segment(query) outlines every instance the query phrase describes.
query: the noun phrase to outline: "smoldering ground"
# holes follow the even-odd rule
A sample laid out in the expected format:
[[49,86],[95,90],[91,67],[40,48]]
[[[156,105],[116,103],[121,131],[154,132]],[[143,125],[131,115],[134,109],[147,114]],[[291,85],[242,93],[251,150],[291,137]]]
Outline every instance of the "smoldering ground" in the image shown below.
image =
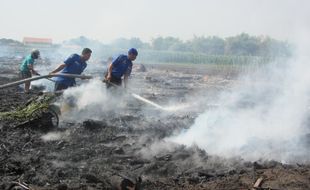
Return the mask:
[[[271,162],[255,164],[245,161],[241,158],[224,158],[210,153],[199,146],[186,146],[172,142],[167,142],[166,138],[187,130],[194,124],[195,119],[206,110],[216,109],[218,103],[216,95],[225,89],[233,89],[228,82],[222,78],[209,75],[208,81],[204,81],[205,75],[183,74],[185,70],[180,67],[178,71],[168,73],[160,69],[151,69],[147,72],[133,72],[129,90],[164,107],[181,105],[182,109],[175,109],[171,112],[161,110],[131,97],[123,97],[123,101],[114,95],[110,96],[100,78],[89,81],[82,81],[81,85],[67,90],[59,101],[60,106],[71,102],[71,97],[75,97],[71,107],[63,113],[60,127],[45,133],[34,126],[30,129],[26,127],[13,128],[8,126],[2,126],[1,141],[2,160],[0,170],[2,188],[6,186],[15,179],[44,188],[58,188],[58,186],[65,186],[71,188],[93,187],[98,189],[111,188],[110,180],[113,175],[118,174],[129,176],[142,176],[142,184],[145,189],[201,188],[206,189],[250,188],[256,179],[254,175],[260,175],[262,171],[268,178],[272,187],[307,187],[308,166],[283,165],[277,162]],[[1,105],[15,105],[16,101],[22,104],[25,97],[11,90],[1,92]],[[270,170],[280,173],[277,177],[271,178]],[[297,184],[291,182],[296,179],[300,180]],[[228,84],[223,86],[223,81]],[[126,94],[122,90],[120,94]],[[284,180],[283,175],[288,177]]]
[[[266,67],[260,68],[249,75],[241,76],[237,84],[232,87],[229,91],[224,91],[219,95],[218,108],[207,110],[195,119],[195,122],[191,128],[168,139],[172,141],[187,145],[196,144],[200,147],[205,149],[208,153],[223,156],[228,158],[241,156],[244,159],[253,161],[261,159],[271,160],[275,160],[286,163],[303,162],[308,164],[310,153],[308,149],[309,143],[307,139],[309,135],[309,88],[310,84],[309,75],[309,56],[308,56],[297,51],[294,57],[289,60],[271,63]],[[301,46],[302,50],[308,46]]]

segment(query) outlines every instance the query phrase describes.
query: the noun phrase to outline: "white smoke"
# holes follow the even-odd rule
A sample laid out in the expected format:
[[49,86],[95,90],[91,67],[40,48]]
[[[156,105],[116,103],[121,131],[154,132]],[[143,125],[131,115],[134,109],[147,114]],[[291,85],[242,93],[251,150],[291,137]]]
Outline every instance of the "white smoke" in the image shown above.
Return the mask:
[[[307,119],[309,116],[310,64],[309,65],[310,57],[298,50],[299,54],[295,57],[285,62],[281,61],[260,69],[249,76],[245,76],[240,79],[240,83],[236,84],[232,89],[221,94],[218,102],[220,106],[217,109],[207,110],[196,119],[192,127],[188,130],[178,135],[169,138],[169,140],[182,144],[189,145],[196,144],[200,147],[205,149],[208,153],[228,157],[242,157],[243,159],[252,161],[260,159],[275,160],[283,162],[310,162],[310,152],[308,148],[310,128]],[[299,47],[303,50],[309,50],[307,43],[303,42]]]
[[70,88],[64,91],[63,97],[59,102],[62,112],[62,118],[70,120],[74,120],[78,122],[83,121],[88,119],[101,120],[104,118],[111,118],[108,116],[119,112],[125,107],[128,99],[125,92],[121,91],[124,89],[120,89],[106,90],[106,84],[102,82],[99,78],[95,78],[76,87]]
[[49,141],[56,141],[60,140],[65,139],[69,136],[69,132],[67,131],[63,132],[50,132],[42,136],[41,137],[42,140],[46,142]]

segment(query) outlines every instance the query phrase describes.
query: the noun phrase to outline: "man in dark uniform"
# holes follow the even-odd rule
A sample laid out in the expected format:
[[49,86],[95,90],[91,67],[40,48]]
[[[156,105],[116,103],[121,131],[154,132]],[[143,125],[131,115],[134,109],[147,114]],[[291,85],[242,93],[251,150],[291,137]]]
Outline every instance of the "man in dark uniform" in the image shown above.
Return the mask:
[[[81,55],[76,54],[72,54],[67,60],[65,60],[63,64],[61,64],[53,71],[49,74],[53,74],[56,73],[60,71],[65,74],[76,74],[80,75],[84,70],[87,66],[86,60],[87,62],[91,56],[92,51],[88,48],[84,48]],[[59,76],[54,78],[55,82],[55,86],[54,90],[55,92],[57,91],[64,90],[68,88],[76,85],[76,82],[74,78],[71,78],[63,76]]]
[[128,79],[131,73],[132,69],[132,60],[133,62],[136,58],[138,54],[138,52],[135,48],[131,48],[128,52],[128,55],[120,55],[114,60],[112,62],[108,67],[108,71],[105,77],[105,78],[107,82],[107,88],[109,88],[114,85],[122,86],[122,78],[124,75],[124,85],[125,89],[127,87]]

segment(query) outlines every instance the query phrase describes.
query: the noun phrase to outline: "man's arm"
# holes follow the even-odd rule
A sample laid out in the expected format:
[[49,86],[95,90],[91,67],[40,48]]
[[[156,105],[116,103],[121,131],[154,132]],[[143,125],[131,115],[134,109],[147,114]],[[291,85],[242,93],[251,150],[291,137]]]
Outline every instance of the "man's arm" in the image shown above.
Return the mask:
[[53,71],[49,73],[52,74],[53,74],[58,72],[65,68],[67,66],[69,66],[73,61],[74,63],[74,60],[76,56],[77,55],[73,54],[71,56],[64,61],[65,62],[61,64]]
[[107,80],[111,80],[112,74],[113,65],[111,62],[108,68],[108,71]]
[[112,77],[112,73],[113,67],[117,68],[120,63],[122,56],[118,56],[115,60],[110,63],[108,69],[107,80],[110,80]]
[[132,70],[132,63],[127,69],[127,70],[124,75],[124,88],[126,88],[128,83],[128,80]]
[[49,73],[52,74],[53,74],[58,72],[65,68],[66,64],[61,64],[53,71]]
[[36,75],[40,75],[39,74],[38,72],[34,70],[33,65],[34,64],[29,64],[27,65],[32,74]]
[[129,75],[126,73],[124,76],[124,88],[127,88],[128,81]]

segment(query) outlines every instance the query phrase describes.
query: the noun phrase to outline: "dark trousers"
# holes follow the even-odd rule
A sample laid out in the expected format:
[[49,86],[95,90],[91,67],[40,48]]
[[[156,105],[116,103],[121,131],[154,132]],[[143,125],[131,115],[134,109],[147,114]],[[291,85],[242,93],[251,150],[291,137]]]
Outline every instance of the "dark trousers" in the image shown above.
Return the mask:
[[20,71],[19,75],[21,79],[31,78],[32,76],[31,72],[29,71]]
[[[122,79],[120,78],[115,77],[112,75],[110,80],[106,83],[108,89],[109,88],[115,86],[115,85],[120,86],[122,85]],[[107,78],[107,75],[106,76]]]
[[55,82],[54,92],[64,90],[68,88],[69,86],[65,84],[57,82]]

